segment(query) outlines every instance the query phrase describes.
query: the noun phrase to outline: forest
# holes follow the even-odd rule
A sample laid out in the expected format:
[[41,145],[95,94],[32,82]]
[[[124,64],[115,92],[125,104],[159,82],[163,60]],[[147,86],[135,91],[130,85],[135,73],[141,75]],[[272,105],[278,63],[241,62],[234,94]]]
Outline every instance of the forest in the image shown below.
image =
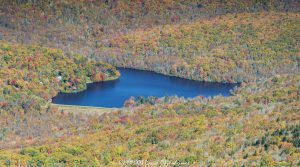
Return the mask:
[[[132,0],[0,0],[0,166],[96,166],[141,166],[156,162],[160,166],[300,166],[300,48],[300,0],[249,0],[245,1],[227,0]],[[59,93],[71,93],[84,91],[89,83],[114,80],[121,76],[116,67],[122,67],[147,70],[167,75],[207,82],[236,83],[240,84],[229,97],[217,96],[205,98],[201,96],[191,99],[174,96],[156,97],[133,97],[124,102],[124,107],[111,112],[86,114],[90,109],[80,113],[68,112],[51,103],[51,99]]]
[[299,19],[299,10],[300,2],[292,0],[288,1],[275,0],[271,1],[260,0],[242,1],[216,1],[212,2],[203,0],[187,1],[176,0],[172,1],[127,1],[123,0],[113,1],[94,1],[87,3],[83,1],[62,0],[58,1],[33,1],[29,0],[9,1],[2,0],[3,4],[0,26],[1,38],[7,41],[45,46],[62,49],[66,52],[72,52],[83,55],[98,61],[103,61],[118,66],[139,69],[151,70],[160,73],[182,77],[195,80],[235,83],[252,81],[262,77],[269,77],[277,73],[289,73],[296,70],[299,59]]

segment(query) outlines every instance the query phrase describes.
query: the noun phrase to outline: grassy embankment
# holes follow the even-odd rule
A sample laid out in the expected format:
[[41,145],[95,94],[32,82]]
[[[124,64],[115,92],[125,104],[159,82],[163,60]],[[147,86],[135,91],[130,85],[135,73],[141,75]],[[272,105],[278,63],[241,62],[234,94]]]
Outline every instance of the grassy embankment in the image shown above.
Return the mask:
[[70,105],[52,104],[50,105],[57,107],[59,111],[68,112],[66,113],[81,114],[100,115],[106,113],[112,112],[120,109],[118,108],[114,108],[96,107],[82,106]]

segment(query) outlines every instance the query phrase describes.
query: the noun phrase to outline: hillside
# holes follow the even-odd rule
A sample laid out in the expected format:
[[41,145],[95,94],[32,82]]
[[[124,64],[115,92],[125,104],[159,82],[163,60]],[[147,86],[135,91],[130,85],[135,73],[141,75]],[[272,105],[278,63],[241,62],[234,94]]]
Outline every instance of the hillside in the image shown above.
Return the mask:
[[[77,92],[86,89],[86,84],[92,82],[96,82],[114,79],[118,77],[119,73],[113,66],[105,63],[90,61],[85,57],[78,55],[66,55],[60,50],[44,48],[35,46],[23,46],[10,44],[1,42],[0,44],[1,72],[1,92],[3,92],[1,99],[1,106],[5,109],[21,106],[25,110],[31,110],[27,107],[34,107],[29,103],[36,101],[48,101],[59,92]],[[28,99],[28,97],[32,97],[32,99]]]
[[[89,83],[115,79],[120,75],[116,68],[106,63],[91,61],[84,57],[79,55],[67,55],[60,50],[34,46],[20,45],[12,44],[4,42],[0,42],[0,92],[0,138],[1,148],[6,145],[1,145],[12,138],[18,140],[17,136],[21,137],[28,136],[34,137],[52,134],[48,132],[44,133],[40,131],[51,130],[46,128],[55,119],[60,120],[55,114],[51,117],[51,112],[45,113],[51,110],[48,105],[52,98],[60,92],[77,92],[86,89],[86,84]],[[68,123],[65,119],[64,123]],[[40,128],[36,128],[39,124]]]
[[268,1],[253,0],[249,1],[184,1],[180,0],[168,1],[127,1],[123,0],[111,1],[76,1],[71,0],[55,1],[7,1],[3,0],[0,15],[0,39],[18,43],[29,43],[62,49],[67,52],[77,53],[118,66],[150,70],[166,74],[197,80],[224,82],[233,82],[252,81],[262,77],[268,77],[278,73],[289,73],[297,71],[299,59],[299,25],[300,21],[299,10],[300,2],[295,0],[285,1],[276,0]]
[[299,87],[300,77],[293,75],[288,76],[279,76],[267,79],[257,84],[253,83],[241,86],[232,97],[217,97],[210,99],[203,99],[199,98],[188,100],[169,97],[163,98],[154,105],[146,104],[135,101],[139,105],[134,108],[134,112],[125,110],[105,114],[94,120],[89,131],[78,136],[61,137],[52,144],[45,143],[40,146],[32,147],[10,151],[0,151],[0,163],[4,164],[9,162],[12,166],[21,163],[46,165],[88,166],[100,166],[105,164],[109,166],[119,166],[121,162],[132,166],[132,162],[125,160],[140,160],[138,163],[167,163],[173,163],[195,165],[201,162],[203,166],[225,164],[229,166],[295,166],[300,165],[300,155],[298,149],[300,145],[299,134],[300,130],[299,121],[300,91]]
[[[0,0],[0,166],[144,166],[148,165],[167,166],[300,166],[300,0],[249,0],[245,1],[227,0]],[[190,99],[176,97],[141,97],[131,98],[124,102],[124,107],[117,109],[53,105],[50,100],[60,92],[73,93],[86,90],[88,83],[118,79],[120,74],[115,67],[123,67],[153,71],[164,74],[195,80],[226,83],[239,83],[240,87],[232,90],[232,96],[227,97],[219,96],[205,98],[201,96]]]
[[275,74],[297,73],[299,68],[300,52],[299,42],[300,36],[300,17],[299,13],[246,13],[242,14],[234,14],[224,15],[211,19],[206,19],[188,24],[169,25],[157,27],[149,29],[142,29],[114,37],[107,41],[102,41],[98,51],[104,61],[121,66],[150,70],[169,75],[173,75],[195,80],[201,80],[219,82],[245,82],[254,81],[258,78],[269,77]]

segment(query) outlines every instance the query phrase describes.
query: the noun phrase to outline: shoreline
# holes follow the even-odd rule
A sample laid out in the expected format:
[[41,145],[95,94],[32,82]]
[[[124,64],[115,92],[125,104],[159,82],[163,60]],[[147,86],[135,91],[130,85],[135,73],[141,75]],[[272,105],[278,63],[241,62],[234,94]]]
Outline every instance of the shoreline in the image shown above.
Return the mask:
[[103,109],[112,109],[119,110],[117,109],[122,109],[124,108],[111,107],[113,108],[107,107],[103,107],[89,106],[75,105],[60,104],[55,103],[51,103],[51,105],[57,106],[72,107],[87,108]]
[[115,66],[117,70],[121,68],[122,69],[127,69],[138,70],[148,72],[152,72],[157,74],[164,75],[171,77],[183,79],[192,81],[201,82],[215,83],[222,84],[234,84],[238,85],[238,86],[244,82],[245,81],[241,82],[221,82],[223,81],[219,82],[214,80],[203,80],[199,79],[201,80],[196,79],[188,78],[182,76],[169,74],[169,73],[160,72],[155,70],[143,68],[133,67],[129,67],[114,65]]

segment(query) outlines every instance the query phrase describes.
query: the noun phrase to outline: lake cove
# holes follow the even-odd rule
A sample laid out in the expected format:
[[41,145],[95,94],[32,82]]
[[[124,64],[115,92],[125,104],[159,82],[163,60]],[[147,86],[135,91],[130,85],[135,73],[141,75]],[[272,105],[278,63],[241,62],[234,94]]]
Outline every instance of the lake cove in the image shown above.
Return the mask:
[[121,75],[119,79],[115,80],[88,84],[87,90],[81,92],[75,93],[61,93],[53,98],[53,103],[57,104],[72,105],[86,106],[105,107],[123,107],[124,102],[132,96],[135,97],[142,96],[146,97],[151,96],[161,97],[166,96],[175,96],[188,98],[192,98],[198,96],[202,96],[206,97],[219,95],[226,96],[230,96],[230,90],[234,88],[238,84],[231,84],[213,83],[196,81],[158,74],[153,72],[123,68],[119,68]]

